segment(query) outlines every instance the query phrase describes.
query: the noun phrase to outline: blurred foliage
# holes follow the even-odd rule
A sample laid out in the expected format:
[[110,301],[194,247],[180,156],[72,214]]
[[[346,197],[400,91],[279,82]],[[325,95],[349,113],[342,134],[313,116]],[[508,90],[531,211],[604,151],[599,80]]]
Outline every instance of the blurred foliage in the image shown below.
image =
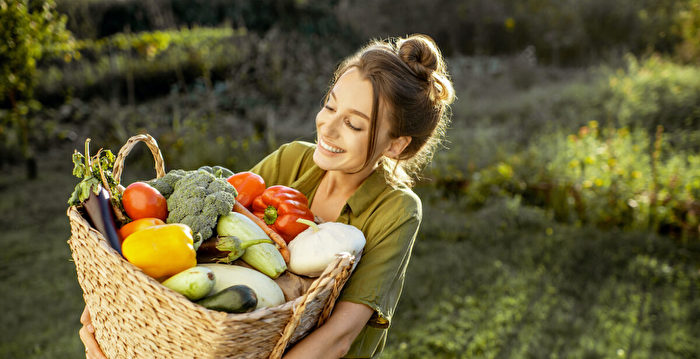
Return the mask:
[[[641,61],[632,56],[626,56],[627,64],[625,69],[619,69],[609,77],[609,85],[610,89],[603,104],[605,112],[603,117],[619,126],[637,126],[652,130],[661,125],[670,130],[695,130],[700,128],[700,68],[695,66],[686,66],[675,64],[658,56],[653,56]],[[696,141],[695,150],[700,149]]]
[[[672,30],[678,20],[675,16],[686,10],[694,0],[648,0],[642,1],[628,0],[611,2],[606,0],[508,0],[504,1],[472,0],[406,1],[399,7],[391,0],[348,0],[340,2],[338,13],[341,19],[364,37],[375,36],[389,36],[415,32],[431,34],[446,54],[485,55],[497,55],[510,54],[521,51],[528,46],[533,46],[540,61],[559,65],[587,64],[605,58],[613,59],[623,53],[630,52],[638,55],[653,51],[672,53],[675,47],[686,35]],[[362,21],[372,17],[372,22]]]
[[682,42],[677,45],[676,52],[678,58],[685,62],[690,63],[700,64],[700,0],[689,0],[684,9],[678,12],[676,16],[675,26],[674,30],[680,35]]
[[[658,231],[682,238],[698,238],[700,207],[700,158],[698,144],[700,140],[700,73],[696,67],[678,65],[656,56],[641,61],[629,56],[626,69],[614,70],[601,69],[598,73],[608,74],[603,79],[567,87],[552,98],[552,91],[524,97],[524,102],[514,99],[515,111],[508,105],[483,111],[473,110],[474,116],[482,116],[478,123],[455,129],[450,136],[461,140],[450,145],[451,151],[439,153],[429,170],[432,184],[446,196],[466,196],[466,205],[473,208],[482,206],[493,196],[521,195],[527,202],[549,208],[559,220],[578,224],[591,223],[599,226]],[[502,118],[493,123],[500,111],[516,118]],[[515,136],[508,130],[516,126],[522,129]],[[577,134],[571,134],[572,125],[578,126]],[[543,118],[556,123],[542,123]],[[535,112],[518,112],[528,108]]]
[[35,116],[41,105],[34,97],[34,90],[38,82],[37,69],[37,62],[55,47],[69,48],[73,40],[69,31],[65,29],[66,17],[56,13],[53,0],[34,1],[2,0],[0,4],[0,21],[3,25],[0,29],[0,143],[4,152],[0,159],[0,165],[4,162],[3,158],[7,157],[20,156],[26,161],[28,178],[36,178],[36,165],[33,142],[39,137],[37,133],[44,133],[46,128]]
[[60,55],[46,59],[40,73],[42,85],[38,89],[38,97],[48,104],[59,104],[67,98],[76,97],[87,100],[95,97],[124,99],[132,104],[168,94],[172,86],[187,87],[198,79],[204,79],[210,88],[213,82],[225,78],[228,71],[249,59],[255,42],[253,37],[246,35],[245,31],[238,31],[228,28],[196,28],[177,31],[161,31],[132,34],[123,33],[98,40],[82,40],[77,42],[75,49],[77,56]]
[[588,64],[606,58],[613,60],[628,51],[638,55],[656,52],[670,54],[677,50],[683,60],[697,59],[697,38],[698,0],[627,0],[611,2],[606,0],[509,0],[496,2],[483,0],[442,0],[430,2],[410,0],[397,7],[395,2],[387,0],[345,0],[323,1],[276,0],[212,1],[184,0],[128,1],[58,0],[59,10],[69,16],[68,28],[81,38],[95,39],[126,31],[139,32],[197,26],[217,26],[224,24],[262,34],[275,27],[314,36],[331,36],[359,45],[358,39],[393,36],[418,32],[432,35],[447,55],[502,55],[518,53],[530,45],[541,62],[559,64]]
[[337,1],[275,0],[211,0],[207,1],[195,0],[157,0],[147,1],[131,0],[109,1],[81,0],[58,0],[58,9],[69,16],[67,27],[82,39],[96,39],[127,31],[138,32],[180,28],[185,27],[214,27],[226,24],[235,28],[242,28],[258,34],[263,34],[276,26],[286,31],[295,31],[308,35],[327,36],[331,35],[340,38],[352,36],[348,28],[341,25],[336,19],[333,9]]
[[482,206],[493,196],[521,195],[527,202],[549,208],[558,220],[581,224],[589,223],[608,228],[612,227],[657,231],[686,239],[698,237],[700,204],[700,154],[675,150],[666,140],[661,126],[654,138],[642,129],[631,130],[625,127],[617,129],[610,127],[599,129],[597,122],[591,122],[576,134],[566,135],[560,132],[541,136],[526,150],[472,173],[450,174],[452,188],[443,188],[448,192],[457,190],[459,194],[467,197],[468,205],[474,207]]

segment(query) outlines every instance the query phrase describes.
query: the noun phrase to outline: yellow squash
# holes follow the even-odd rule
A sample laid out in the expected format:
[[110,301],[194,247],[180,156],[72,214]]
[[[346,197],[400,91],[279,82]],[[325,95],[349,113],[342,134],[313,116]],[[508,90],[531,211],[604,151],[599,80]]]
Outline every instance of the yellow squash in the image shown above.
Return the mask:
[[193,244],[192,232],[189,226],[182,224],[165,224],[146,228],[133,233],[126,238],[122,245],[122,253],[126,259],[152,277],[161,280],[171,276],[196,265],[196,254]]

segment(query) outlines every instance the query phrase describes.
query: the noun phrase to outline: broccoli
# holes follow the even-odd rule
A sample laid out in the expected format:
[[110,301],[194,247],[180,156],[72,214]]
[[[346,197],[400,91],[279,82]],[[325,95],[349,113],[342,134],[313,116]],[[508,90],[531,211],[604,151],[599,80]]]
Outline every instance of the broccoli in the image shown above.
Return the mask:
[[174,189],[176,183],[183,177],[187,174],[194,171],[188,171],[177,169],[169,172],[163,177],[152,180],[147,182],[149,184],[160,192],[167,199],[172,193]]
[[208,172],[200,170],[191,171],[173,170],[161,178],[151,181],[151,185],[157,189],[167,198],[168,214],[167,223],[182,223],[188,225],[194,233],[195,249],[204,240],[212,236],[219,216],[229,213],[235,204],[236,189],[224,179],[216,177]]

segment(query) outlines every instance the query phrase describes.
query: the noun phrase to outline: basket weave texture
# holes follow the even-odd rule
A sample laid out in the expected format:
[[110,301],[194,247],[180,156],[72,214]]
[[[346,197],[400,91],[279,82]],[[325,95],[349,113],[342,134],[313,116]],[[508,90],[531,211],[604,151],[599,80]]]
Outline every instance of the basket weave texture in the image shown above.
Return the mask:
[[[71,226],[71,237],[68,241],[85,302],[91,315],[97,341],[108,358],[280,358],[288,345],[296,342],[327,319],[340,292],[352,269],[354,257],[348,254],[339,255],[313,283],[303,295],[276,307],[262,308],[250,313],[234,314],[210,310],[193,303],[181,295],[165,287],[120,256],[100,233],[92,227],[77,207],[70,207],[67,212]],[[159,178],[165,173],[160,152],[154,139],[146,134],[133,137],[122,147],[115,166],[115,178],[119,180],[124,158],[136,142],[143,141],[150,147],[156,161],[156,171]]]

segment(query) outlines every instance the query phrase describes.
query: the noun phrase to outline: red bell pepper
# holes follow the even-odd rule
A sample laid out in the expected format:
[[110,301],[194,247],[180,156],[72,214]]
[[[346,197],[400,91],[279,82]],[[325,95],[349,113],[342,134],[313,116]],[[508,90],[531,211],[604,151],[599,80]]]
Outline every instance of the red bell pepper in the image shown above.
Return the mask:
[[265,189],[265,183],[262,177],[252,172],[245,171],[237,173],[227,178],[227,181],[236,188],[237,192],[236,200],[242,205],[249,209],[254,199],[262,194]]
[[288,243],[309,226],[296,222],[297,219],[302,218],[313,221],[314,217],[308,206],[308,200],[303,193],[295,189],[286,186],[276,185],[267,188],[262,194],[253,201],[253,213],[264,221],[269,226],[278,233]]

